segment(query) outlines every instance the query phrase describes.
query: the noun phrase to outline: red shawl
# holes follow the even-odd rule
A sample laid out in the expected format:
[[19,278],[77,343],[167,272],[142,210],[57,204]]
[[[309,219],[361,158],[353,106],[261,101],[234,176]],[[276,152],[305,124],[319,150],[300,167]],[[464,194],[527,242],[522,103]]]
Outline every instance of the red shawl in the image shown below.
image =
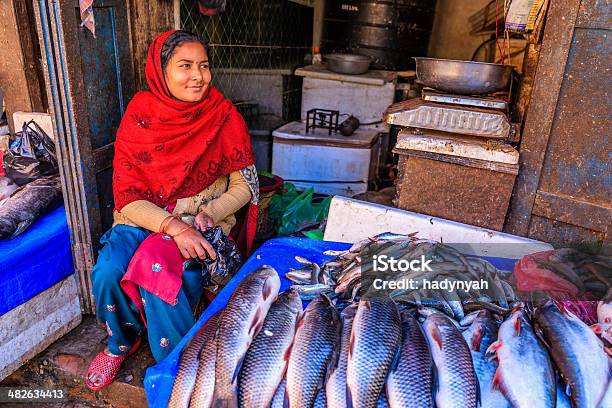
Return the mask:
[[254,155],[251,148],[249,134],[244,120],[230,101],[225,99],[215,88],[209,85],[207,95],[200,102],[185,102],[174,99],[166,86],[161,65],[161,48],[172,30],[158,36],[150,47],[145,72],[150,91],[138,92],[129,104],[119,127],[115,144],[113,187],[115,207],[118,211],[131,202],[138,200],[150,201],[161,207],[166,207],[179,199],[192,196],[200,192],[222,176],[244,168],[254,163]]
[[[200,102],[185,102],[173,98],[166,85],[161,64],[161,48],[174,29],[158,36],[149,49],[145,72],[150,91],[138,92],[129,104],[119,127],[115,144],[113,190],[116,210],[120,211],[125,205],[138,200],[147,200],[161,207],[172,205],[179,199],[192,196],[204,190],[220,177],[252,165],[255,161],[246,124],[242,117],[230,101],[225,99],[219,91],[209,85],[206,96]],[[249,227],[238,232],[246,242],[238,242],[241,247],[250,249],[257,217],[257,206],[251,203],[245,223]]]

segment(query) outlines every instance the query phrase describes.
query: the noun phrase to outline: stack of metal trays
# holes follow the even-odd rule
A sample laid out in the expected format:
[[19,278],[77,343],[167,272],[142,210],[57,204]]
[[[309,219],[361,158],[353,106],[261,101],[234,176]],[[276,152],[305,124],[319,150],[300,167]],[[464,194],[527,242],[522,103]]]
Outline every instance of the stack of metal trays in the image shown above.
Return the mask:
[[506,114],[502,111],[494,109],[474,108],[465,109],[458,105],[443,104],[424,100],[419,98],[405,101],[391,105],[385,113],[385,119],[388,124],[408,127],[428,129],[451,133],[497,139],[506,139],[510,136],[511,125]]

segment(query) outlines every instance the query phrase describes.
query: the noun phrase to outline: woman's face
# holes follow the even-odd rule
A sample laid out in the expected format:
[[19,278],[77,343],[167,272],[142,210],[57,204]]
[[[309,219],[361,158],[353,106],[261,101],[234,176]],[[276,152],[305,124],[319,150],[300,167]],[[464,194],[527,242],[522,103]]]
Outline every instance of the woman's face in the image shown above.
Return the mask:
[[171,94],[176,98],[182,101],[189,102],[195,102],[199,101],[203,98],[211,79],[211,73],[209,68],[208,57],[202,44],[195,42],[188,42],[176,47],[173,55],[165,68],[164,75],[167,86]]

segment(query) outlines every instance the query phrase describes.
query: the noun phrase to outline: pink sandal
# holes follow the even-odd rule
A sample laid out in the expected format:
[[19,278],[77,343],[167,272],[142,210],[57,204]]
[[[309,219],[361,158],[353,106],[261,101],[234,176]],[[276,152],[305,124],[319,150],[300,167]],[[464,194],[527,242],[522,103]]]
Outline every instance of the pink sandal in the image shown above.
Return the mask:
[[[130,351],[126,354],[122,356],[114,357],[109,356],[103,351],[98,354],[90,364],[85,382],[87,387],[94,391],[98,391],[112,383],[119,371],[122,363],[128,357],[137,351],[141,343],[141,338],[138,338]],[[103,380],[99,386],[95,386],[90,380],[91,375],[95,373],[98,374]]]

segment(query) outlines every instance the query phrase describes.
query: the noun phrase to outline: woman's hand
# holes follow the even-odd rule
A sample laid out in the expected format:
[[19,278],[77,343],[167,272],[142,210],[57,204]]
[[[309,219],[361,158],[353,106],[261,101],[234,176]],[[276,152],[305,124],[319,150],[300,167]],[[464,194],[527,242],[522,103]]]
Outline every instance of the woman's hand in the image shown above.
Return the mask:
[[196,215],[195,220],[195,225],[200,231],[204,231],[208,228],[210,228],[214,227],[214,223],[211,217],[204,213],[205,212],[201,212]]
[[216,253],[208,241],[194,228],[180,220],[173,220],[168,226],[166,230],[168,235],[172,236],[180,251],[183,257],[189,259],[199,258],[204,259],[208,257],[212,259],[216,259]]

